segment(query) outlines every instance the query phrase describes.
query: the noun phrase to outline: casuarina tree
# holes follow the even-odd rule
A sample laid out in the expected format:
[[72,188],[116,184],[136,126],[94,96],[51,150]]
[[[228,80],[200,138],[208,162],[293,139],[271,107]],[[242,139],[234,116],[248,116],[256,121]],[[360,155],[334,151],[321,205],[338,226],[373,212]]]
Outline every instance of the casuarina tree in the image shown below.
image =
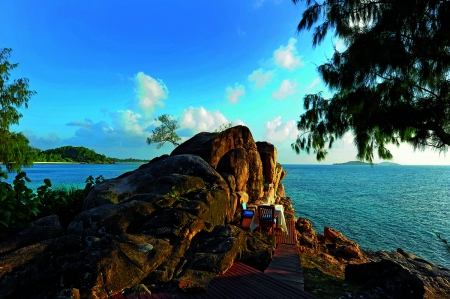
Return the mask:
[[176,120],[171,118],[169,114],[164,114],[159,116],[154,120],[160,123],[152,132],[151,136],[147,138],[147,144],[157,143],[157,149],[161,148],[166,142],[172,143],[174,146],[178,146],[181,138],[174,132],[181,127]]
[[297,4],[304,1],[306,8],[298,25],[298,31],[313,30],[312,46],[319,45],[330,32],[344,43],[346,49],[342,51],[334,50],[334,55],[325,63],[318,67],[319,74],[333,95],[329,98],[324,98],[323,93],[309,94],[304,97],[304,111],[298,123],[299,135],[292,147],[298,153],[304,150],[309,153],[312,149],[319,161],[327,156],[327,147],[331,147],[334,141],[348,132],[353,134],[359,160],[372,162],[376,152],[381,159],[391,159],[392,155],[386,146],[390,144],[397,146],[401,143],[407,143],[420,150],[430,148],[446,152],[450,143],[450,0],[392,0],[384,1],[362,0],[326,0],[319,2],[308,0],[292,0]]
[[11,125],[18,124],[22,115],[17,109],[23,107],[27,108],[29,99],[37,92],[29,90],[28,79],[24,78],[16,79],[10,82],[10,71],[17,67],[17,63],[13,64],[8,61],[11,51],[9,48],[2,48],[0,51],[0,160],[6,167],[7,171],[20,171],[22,166],[31,166],[33,163],[33,159],[35,152],[33,148],[29,146],[29,140],[20,132],[18,133],[10,131]]

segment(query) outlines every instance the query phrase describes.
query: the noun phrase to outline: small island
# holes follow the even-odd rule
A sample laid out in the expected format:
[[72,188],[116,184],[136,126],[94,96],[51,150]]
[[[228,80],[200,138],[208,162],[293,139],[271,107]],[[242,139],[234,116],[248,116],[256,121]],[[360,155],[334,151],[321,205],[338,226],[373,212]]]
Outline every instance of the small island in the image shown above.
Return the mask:
[[77,147],[69,146],[64,146],[57,148],[53,149],[43,150],[36,149],[36,152],[34,160],[35,163],[71,163],[94,164],[111,164],[127,162],[148,162],[149,160],[138,159],[130,158],[125,159],[113,158],[105,156],[106,155],[96,153],[94,150],[89,149],[82,146]]
[[370,164],[370,163],[358,161],[347,161],[349,162],[341,163],[333,163],[333,165],[371,165],[388,166],[399,166],[402,164],[393,163],[395,162],[382,162],[377,164],[377,163]]

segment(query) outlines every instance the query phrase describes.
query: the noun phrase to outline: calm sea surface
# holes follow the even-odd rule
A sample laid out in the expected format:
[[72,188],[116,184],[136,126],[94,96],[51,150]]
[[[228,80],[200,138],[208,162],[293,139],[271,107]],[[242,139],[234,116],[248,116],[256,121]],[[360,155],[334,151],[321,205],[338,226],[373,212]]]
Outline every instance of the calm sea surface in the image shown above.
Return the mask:
[[283,181],[287,196],[291,197],[298,217],[304,217],[311,220],[316,231],[323,233],[323,226],[330,226],[343,232],[348,237],[359,243],[362,249],[395,251],[399,247],[428,260],[450,268],[450,255],[445,252],[444,245],[436,237],[435,232],[450,241],[450,166],[378,166],[318,165],[283,165],[288,173]]
[[[436,237],[435,233],[439,233],[450,242],[450,166],[361,166],[325,165],[283,165],[289,174],[283,181],[287,196],[291,197],[298,217],[305,217],[312,221],[316,232],[323,232],[323,226],[331,226],[341,231],[348,237],[359,243],[362,249],[395,251],[399,247],[437,264],[450,267],[450,257],[445,251],[444,246]],[[55,186],[72,186],[83,188],[85,180],[90,174],[94,177],[101,175],[107,179],[116,177],[122,173],[136,169],[141,163],[121,163],[112,165],[68,164],[37,164],[33,167],[24,170],[32,181],[29,186],[34,189],[41,185],[44,178],[49,178]],[[7,181],[11,182],[15,174],[11,173]]]

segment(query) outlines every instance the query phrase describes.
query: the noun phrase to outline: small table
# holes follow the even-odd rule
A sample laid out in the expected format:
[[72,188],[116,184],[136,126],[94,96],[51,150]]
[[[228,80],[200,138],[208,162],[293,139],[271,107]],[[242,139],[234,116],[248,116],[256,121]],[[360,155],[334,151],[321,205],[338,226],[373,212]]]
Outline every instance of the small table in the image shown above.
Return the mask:
[[[285,217],[284,214],[284,209],[283,205],[279,204],[278,205],[274,205],[275,207],[275,214],[278,215],[277,221],[278,221],[277,225],[279,225],[284,233],[288,234]],[[250,229],[253,230],[259,226],[258,208],[256,211],[253,216],[252,221],[250,225]],[[261,206],[270,206],[270,204],[261,204]]]

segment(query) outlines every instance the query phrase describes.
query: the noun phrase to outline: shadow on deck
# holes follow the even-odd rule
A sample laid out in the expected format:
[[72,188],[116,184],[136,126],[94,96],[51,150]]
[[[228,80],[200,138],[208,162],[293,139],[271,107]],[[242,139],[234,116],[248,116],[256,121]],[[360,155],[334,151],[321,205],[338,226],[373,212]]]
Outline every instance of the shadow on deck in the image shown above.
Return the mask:
[[225,298],[247,299],[250,298],[288,298],[311,299],[317,298],[303,290],[304,285],[298,248],[296,244],[295,225],[294,221],[286,221],[289,234],[283,234],[277,235],[277,243],[278,245],[273,258],[267,269],[263,272],[239,262],[235,262],[227,272],[219,276],[210,282],[207,291],[192,293],[185,293],[181,292],[176,294],[166,293],[145,294],[129,296],[125,296],[120,294],[115,295],[110,299],[151,299],[194,298],[212,299]]

